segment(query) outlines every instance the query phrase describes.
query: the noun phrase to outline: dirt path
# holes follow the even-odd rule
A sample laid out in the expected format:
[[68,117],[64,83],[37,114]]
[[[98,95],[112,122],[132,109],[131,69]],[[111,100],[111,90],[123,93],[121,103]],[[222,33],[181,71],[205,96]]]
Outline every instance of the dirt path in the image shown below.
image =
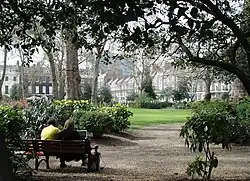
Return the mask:
[[[45,180],[53,181],[53,179],[68,180],[70,176],[74,181],[83,180],[183,180],[187,177],[185,173],[188,163],[193,159],[196,154],[189,152],[189,149],[184,146],[184,140],[179,137],[180,124],[173,124],[171,125],[160,125],[142,128],[120,136],[106,135],[104,140],[95,140],[92,144],[97,144],[104,160],[103,166],[106,165],[104,169],[99,173],[85,173],[84,169],[79,167],[80,163],[71,162],[66,164],[70,167],[66,169],[58,169],[59,161],[54,159],[50,162],[52,169],[48,172],[44,170],[37,173],[37,176],[42,175]],[[219,160],[219,165],[213,174],[213,178],[218,178],[239,180],[241,179],[250,180],[250,147],[233,147],[231,151],[223,150],[218,146],[214,146],[213,148]]]

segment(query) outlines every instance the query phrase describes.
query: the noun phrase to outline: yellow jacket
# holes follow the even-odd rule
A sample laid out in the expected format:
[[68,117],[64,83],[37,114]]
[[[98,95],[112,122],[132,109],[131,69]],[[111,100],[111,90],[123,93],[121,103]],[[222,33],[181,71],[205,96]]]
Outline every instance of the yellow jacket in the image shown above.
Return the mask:
[[44,140],[50,140],[57,139],[58,135],[58,134],[60,131],[60,130],[52,125],[49,126],[44,128],[41,133],[41,139]]

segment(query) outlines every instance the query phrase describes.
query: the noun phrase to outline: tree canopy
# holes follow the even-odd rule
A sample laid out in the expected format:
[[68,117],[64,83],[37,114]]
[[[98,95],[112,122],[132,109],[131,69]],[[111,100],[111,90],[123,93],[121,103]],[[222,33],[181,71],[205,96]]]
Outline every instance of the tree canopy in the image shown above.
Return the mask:
[[[45,28],[45,33],[52,38],[58,30],[77,27],[77,32],[73,32],[75,40],[79,46],[93,46],[92,42],[98,43],[98,41],[87,41],[90,39],[101,40],[106,36],[116,32],[114,36],[119,36],[124,44],[130,41],[145,46],[151,46],[155,43],[161,43],[161,48],[163,52],[169,51],[173,54],[180,58],[185,58],[187,61],[207,65],[218,67],[236,75],[241,81],[250,95],[250,63],[249,20],[249,2],[241,0],[232,1],[226,0],[136,0],[121,0],[117,1],[111,0],[88,0],[84,1],[78,0],[69,0],[65,1],[61,0],[40,1],[36,0],[32,1],[28,0],[2,0],[0,8],[0,17],[2,20],[0,23],[0,45],[13,45],[20,46],[27,51],[27,55],[32,54],[34,50],[31,51],[33,45],[38,45],[42,43],[40,39],[31,36],[29,32],[35,29],[38,23]],[[18,37],[18,44],[15,41],[15,37]],[[157,31],[160,36],[154,36]]]

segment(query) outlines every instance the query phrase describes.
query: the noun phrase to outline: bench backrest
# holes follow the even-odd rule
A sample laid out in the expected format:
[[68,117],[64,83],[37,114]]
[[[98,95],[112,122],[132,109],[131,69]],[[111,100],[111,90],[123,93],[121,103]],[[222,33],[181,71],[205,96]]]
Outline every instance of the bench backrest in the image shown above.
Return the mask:
[[67,154],[67,153],[71,154],[75,154],[90,153],[91,149],[89,142],[86,140],[23,140],[23,144],[22,151],[32,151],[41,152],[56,153]]

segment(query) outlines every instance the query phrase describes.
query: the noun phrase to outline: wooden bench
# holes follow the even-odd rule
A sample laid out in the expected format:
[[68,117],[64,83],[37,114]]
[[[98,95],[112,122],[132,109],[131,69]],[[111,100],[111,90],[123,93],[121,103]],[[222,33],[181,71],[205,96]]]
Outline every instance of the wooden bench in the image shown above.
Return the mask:
[[[46,165],[46,168],[49,169],[49,157],[51,156],[55,156],[60,157],[60,155],[72,155],[81,157],[85,159],[87,159],[87,170],[88,172],[93,171],[99,171],[99,163],[100,157],[98,151],[97,153],[98,146],[92,147],[90,145],[89,139],[87,138],[83,140],[22,140],[22,146],[18,148],[15,148],[17,154],[30,155],[34,155],[35,159],[35,170],[38,170],[39,166],[42,161],[45,161]],[[93,157],[97,158],[96,169],[94,170],[91,169],[93,162]],[[41,157],[45,157],[45,160],[44,158],[42,159]]]

